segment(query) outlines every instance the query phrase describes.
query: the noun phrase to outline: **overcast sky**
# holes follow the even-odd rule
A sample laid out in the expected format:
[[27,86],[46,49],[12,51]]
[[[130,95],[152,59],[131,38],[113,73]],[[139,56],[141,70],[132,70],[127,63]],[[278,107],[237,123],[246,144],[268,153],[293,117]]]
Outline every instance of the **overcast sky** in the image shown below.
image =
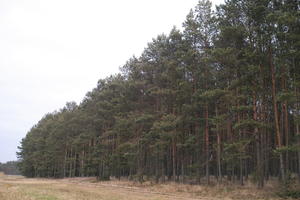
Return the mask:
[[[68,100],[80,103],[86,93],[96,86],[98,79],[117,73],[119,68],[133,55],[139,56],[148,43],[159,34],[168,33],[175,24],[179,29],[189,11],[197,4],[197,0],[109,0],[103,1],[97,0],[0,0],[0,111],[0,162],[5,162],[11,160],[16,160],[16,153],[19,143],[33,125],[37,123],[46,113],[62,108]],[[217,5],[223,0],[214,0]]]

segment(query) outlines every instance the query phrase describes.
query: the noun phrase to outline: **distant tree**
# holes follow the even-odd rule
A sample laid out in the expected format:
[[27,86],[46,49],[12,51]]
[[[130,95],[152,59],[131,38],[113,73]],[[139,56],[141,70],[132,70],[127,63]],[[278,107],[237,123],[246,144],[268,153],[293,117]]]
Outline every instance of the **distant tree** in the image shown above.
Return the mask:
[[0,163],[0,172],[2,172],[8,175],[20,175],[20,173],[18,169],[18,162],[16,161],[9,161],[5,163]]

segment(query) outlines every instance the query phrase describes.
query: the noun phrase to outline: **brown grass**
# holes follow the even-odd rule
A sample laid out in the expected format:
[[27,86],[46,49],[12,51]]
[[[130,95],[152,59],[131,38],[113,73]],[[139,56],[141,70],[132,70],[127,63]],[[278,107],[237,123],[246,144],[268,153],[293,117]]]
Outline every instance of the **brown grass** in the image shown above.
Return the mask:
[[273,199],[278,199],[272,194],[275,188],[271,185],[267,185],[267,190],[258,190],[251,184],[241,187],[231,185],[217,186],[212,187],[206,186],[187,185],[171,183],[161,184],[153,184],[148,182],[141,184],[124,180],[120,181],[96,182],[94,178],[82,178],[62,179],[58,180],[52,179],[29,179],[19,176],[10,176],[2,175],[0,178],[0,200],[175,200],[179,199],[190,200],[218,200],[222,199],[227,200],[240,199],[244,200]]

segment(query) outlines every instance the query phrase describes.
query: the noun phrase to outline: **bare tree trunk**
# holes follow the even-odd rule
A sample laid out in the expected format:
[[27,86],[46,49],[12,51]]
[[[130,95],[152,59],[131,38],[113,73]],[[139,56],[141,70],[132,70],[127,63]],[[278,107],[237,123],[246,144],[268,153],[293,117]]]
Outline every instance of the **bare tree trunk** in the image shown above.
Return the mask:
[[[298,155],[298,173],[299,183],[300,181],[300,151],[299,149],[297,153]],[[296,129],[296,134],[299,138],[300,136],[300,134],[299,125],[297,122]],[[298,145],[300,145],[300,142],[298,138]]]
[[[257,127],[255,127],[254,130],[255,139],[256,149],[257,167],[258,184],[258,188],[262,188],[264,185],[263,169],[262,165],[261,150],[261,136]],[[256,121],[257,121],[257,100],[255,92],[253,94],[253,120]]]
[[[298,136],[298,145],[300,145],[300,130],[299,123],[300,122],[296,121],[296,136]],[[296,108],[297,112],[299,112],[299,97],[297,87],[295,87],[295,93],[297,98],[296,101]],[[300,183],[300,151],[299,149],[297,153],[298,155],[298,177]],[[299,114],[297,113],[296,113],[297,116]]]
[[[283,119],[283,129],[284,133],[285,145],[288,146],[289,144],[289,129],[288,112],[288,105],[286,100],[285,100],[282,105]],[[285,93],[286,91],[287,93],[286,82],[287,79],[285,67],[283,66],[281,66],[281,86]],[[289,153],[287,150],[285,157],[285,167],[287,171],[289,168]]]
[[244,172],[243,171],[243,162],[244,164],[243,159],[241,159],[239,160],[240,164],[240,176],[239,174],[240,178],[240,185],[244,185],[244,181],[243,176]]
[[[289,144],[289,127],[288,114],[287,101],[284,101],[283,108],[284,108],[283,113],[284,111],[284,123],[285,139],[285,145],[288,146]],[[286,170],[289,170],[289,153],[287,150],[286,155],[286,163],[285,161],[286,167],[285,165]]]
[[[197,143],[199,148],[199,153],[197,155],[197,161],[198,159],[197,167],[198,165],[197,170],[197,183],[200,184],[201,182],[201,168],[202,168],[201,164],[200,160],[201,162],[201,139],[200,128],[199,128],[200,126],[198,121],[196,122],[195,123],[195,134],[197,139]],[[196,118],[196,119],[200,119],[200,115],[199,117],[197,113]]]
[[75,177],[76,175],[76,163],[77,155],[75,150],[74,153],[74,158],[73,163],[74,161],[73,165],[73,169],[74,168],[72,177]]
[[[244,184],[243,177],[243,160],[241,159],[239,159],[240,165],[240,178],[239,176],[240,180],[240,185],[243,185]],[[240,123],[241,119],[240,112],[238,112],[237,115],[237,122]],[[240,139],[242,139],[242,130],[238,129],[240,130],[238,130]],[[240,103],[238,99],[237,104],[237,106],[240,107]],[[237,88],[237,96],[239,96],[239,92]]]
[[175,138],[173,138],[172,141],[172,161],[173,167],[172,165],[173,169],[173,180],[175,183],[176,179],[176,147]]
[[[271,72],[272,86],[272,94],[273,104],[274,114],[275,128],[277,140],[277,146],[278,148],[282,148],[282,143],[280,130],[279,121],[279,117],[277,104],[276,95],[276,84],[275,69],[272,58],[272,53],[270,48],[269,52],[269,56]],[[282,152],[279,153],[280,165],[280,171],[282,180],[285,181],[285,176],[284,163],[283,156]]]
[[67,147],[65,147],[65,151],[64,162],[63,177],[64,179],[66,176],[66,172],[67,158]]
[[[221,183],[222,179],[221,164],[221,138],[219,130],[219,123],[218,121],[216,125],[217,137],[217,160],[218,176],[218,182]],[[218,108],[216,104],[216,117],[218,117]]]
[[83,147],[81,159],[81,171],[80,169],[81,173],[81,177],[84,177],[84,159],[85,155],[84,146]]
[[69,173],[69,177],[72,177],[72,163],[73,165],[72,158],[72,149],[71,147],[70,157],[71,161],[70,162]]
[[206,103],[205,108],[205,145],[206,161],[206,180],[208,185],[210,182],[209,164],[210,159],[209,150],[209,132],[208,115],[208,106]]
[[185,183],[185,165],[186,165],[185,161],[186,161],[184,153],[182,153],[181,168],[182,183]]

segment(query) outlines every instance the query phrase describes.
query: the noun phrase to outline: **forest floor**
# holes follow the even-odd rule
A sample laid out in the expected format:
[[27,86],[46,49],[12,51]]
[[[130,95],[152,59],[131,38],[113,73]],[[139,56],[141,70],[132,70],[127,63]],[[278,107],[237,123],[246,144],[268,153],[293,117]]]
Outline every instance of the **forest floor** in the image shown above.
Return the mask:
[[198,186],[172,183],[160,184],[156,184],[146,183],[142,184],[126,181],[118,181],[96,182],[95,178],[81,178],[59,179],[43,179],[37,178],[33,179],[25,178],[21,176],[9,176],[0,174],[0,200],[222,200],[236,200],[240,199],[245,200],[254,200],[263,199],[274,200],[279,198],[274,195],[275,192],[273,186],[266,186],[266,189],[262,190],[255,189],[254,186],[247,185],[242,187],[234,186],[211,187],[205,186]]

